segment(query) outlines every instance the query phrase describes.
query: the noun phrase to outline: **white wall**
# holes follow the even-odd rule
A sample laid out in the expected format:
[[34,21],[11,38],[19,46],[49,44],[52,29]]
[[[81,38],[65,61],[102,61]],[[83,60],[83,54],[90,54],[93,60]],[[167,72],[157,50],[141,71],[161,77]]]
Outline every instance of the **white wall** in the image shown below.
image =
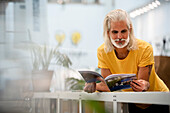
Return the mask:
[[[103,30],[103,21],[108,9],[105,5],[95,5],[71,4],[67,4],[63,6],[55,4],[48,4],[48,29],[50,40],[50,44],[53,45],[57,45],[57,41],[55,39],[55,35],[58,30],[63,31],[65,34],[66,38],[61,47],[62,48],[62,52],[66,52],[69,56],[71,59],[73,63],[73,68],[96,68],[97,66],[97,49],[103,42],[102,32]],[[74,32],[77,31],[81,33],[81,38],[80,43],[76,46],[72,44],[71,40],[71,36],[73,32]]]
[[[170,2],[163,2],[159,7],[147,13],[137,17],[133,19],[132,19],[134,24],[135,32],[136,37],[144,40],[151,43],[154,49],[154,55],[163,55],[170,56],[170,53],[167,51],[170,50],[170,47],[167,46],[170,44],[170,27],[169,29],[170,24],[169,19],[170,21]],[[162,48],[163,41],[162,41],[164,37],[165,37],[167,41],[166,52],[163,53],[161,52]]]

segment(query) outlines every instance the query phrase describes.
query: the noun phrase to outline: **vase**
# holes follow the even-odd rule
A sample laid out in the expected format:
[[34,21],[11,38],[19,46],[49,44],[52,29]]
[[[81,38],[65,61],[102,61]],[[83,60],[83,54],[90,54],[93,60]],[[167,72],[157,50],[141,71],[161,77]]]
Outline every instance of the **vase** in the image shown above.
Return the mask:
[[49,92],[50,90],[49,91],[50,87],[53,74],[53,71],[45,70],[37,70],[39,71],[34,71],[32,72],[32,76],[33,90],[35,92]]

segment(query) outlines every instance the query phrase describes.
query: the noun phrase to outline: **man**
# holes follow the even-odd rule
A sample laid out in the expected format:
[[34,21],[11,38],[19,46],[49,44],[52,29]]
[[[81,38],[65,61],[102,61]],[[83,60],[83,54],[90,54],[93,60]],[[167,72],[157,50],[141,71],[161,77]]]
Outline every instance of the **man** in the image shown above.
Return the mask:
[[[155,72],[154,63],[153,51],[152,46],[148,43],[139,39],[134,38],[134,34],[131,20],[127,13],[125,11],[118,9],[112,11],[107,14],[104,20],[104,29],[103,33],[104,39],[104,44],[103,44],[99,47],[97,51],[98,61],[98,67],[101,68],[101,74],[104,78],[111,74],[125,74],[127,73],[132,74],[136,74],[137,76],[137,80],[133,80],[133,82],[131,82],[131,89],[127,89],[123,91],[134,91],[138,92],[147,91],[163,91],[168,92],[169,90],[162,80],[161,80]],[[107,86],[104,82],[101,82],[97,84],[93,83],[87,83],[85,86],[84,91],[92,93],[93,92],[97,90],[99,91],[103,91],[107,92],[110,91]],[[149,105],[136,105],[138,104],[132,105],[130,104],[129,110],[133,109],[141,110],[147,110]],[[168,108],[168,106],[164,106],[161,108]],[[152,107],[151,110],[152,112]]]

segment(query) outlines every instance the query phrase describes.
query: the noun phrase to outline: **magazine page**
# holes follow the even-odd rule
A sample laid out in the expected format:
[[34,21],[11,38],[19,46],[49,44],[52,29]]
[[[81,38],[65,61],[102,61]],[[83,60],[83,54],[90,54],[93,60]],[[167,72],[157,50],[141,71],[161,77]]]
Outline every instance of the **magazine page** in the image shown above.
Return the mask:
[[135,79],[137,79],[136,74],[114,74],[107,76],[105,79],[105,80],[108,86],[111,91],[115,91],[118,90],[132,88],[130,86],[130,82]]
[[104,79],[99,73],[92,71],[78,71],[82,76],[87,83],[95,82],[99,81],[97,79],[97,77],[102,77],[100,78]]
[[106,80],[113,79],[119,77],[123,78],[126,77],[124,78],[129,77],[136,77],[136,74],[112,74],[108,76],[104,79]]

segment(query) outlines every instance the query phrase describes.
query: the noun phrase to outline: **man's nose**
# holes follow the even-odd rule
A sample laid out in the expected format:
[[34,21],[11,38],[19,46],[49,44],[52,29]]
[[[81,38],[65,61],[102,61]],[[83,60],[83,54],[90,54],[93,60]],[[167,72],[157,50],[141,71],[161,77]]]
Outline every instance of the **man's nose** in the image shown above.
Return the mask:
[[118,33],[118,38],[121,39],[122,38],[122,34],[120,33]]

